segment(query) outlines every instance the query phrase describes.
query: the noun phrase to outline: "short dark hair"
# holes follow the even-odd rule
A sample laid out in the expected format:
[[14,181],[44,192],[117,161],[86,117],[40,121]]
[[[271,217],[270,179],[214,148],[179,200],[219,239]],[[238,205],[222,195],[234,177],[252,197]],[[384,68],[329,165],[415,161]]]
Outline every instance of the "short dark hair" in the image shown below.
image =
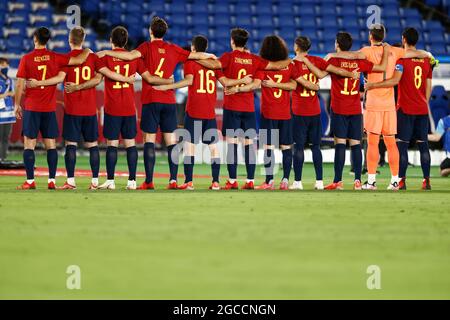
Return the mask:
[[163,38],[166,33],[168,29],[168,25],[166,21],[160,17],[154,16],[151,22],[150,28],[154,37],[159,39]]
[[128,41],[128,32],[126,28],[122,26],[117,26],[112,30],[111,35],[111,41],[116,47],[123,48],[125,47]]
[[79,26],[78,26],[71,29],[69,37],[71,42],[72,43],[77,46],[80,46],[83,42],[85,38],[85,31],[83,27]]
[[247,30],[240,28],[235,28],[231,30],[231,37],[234,42],[235,46],[241,48],[245,47],[249,38],[249,33]]
[[408,45],[415,46],[417,43],[419,39],[419,35],[418,31],[415,28],[409,27],[403,31],[402,35]]
[[49,29],[45,27],[39,27],[34,31],[33,36],[37,41],[40,45],[46,45],[49,40],[51,37],[51,33]]
[[9,60],[5,57],[0,57],[0,64],[7,63],[5,64],[9,64]]
[[342,51],[347,51],[351,49],[353,42],[351,34],[347,32],[338,32],[336,36],[336,41],[339,47]]
[[264,38],[260,51],[260,56],[264,59],[271,61],[277,61],[286,60],[288,57],[289,51],[284,40],[280,37],[275,35],[271,35]]
[[302,52],[307,52],[310,50],[311,46],[311,41],[308,37],[304,36],[300,36],[295,39],[295,43]]
[[380,24],[373,24],[369,27],[369,31],[372,36],[372,38],[376,41],[380,42],[383,41],[386,35],[386,31],[384,25]]
[[201,35],[198,35],[194,37],[193,36],[192,43],[193,46],[197,52],[206,52],[208,45],[208,40],[205,36]]

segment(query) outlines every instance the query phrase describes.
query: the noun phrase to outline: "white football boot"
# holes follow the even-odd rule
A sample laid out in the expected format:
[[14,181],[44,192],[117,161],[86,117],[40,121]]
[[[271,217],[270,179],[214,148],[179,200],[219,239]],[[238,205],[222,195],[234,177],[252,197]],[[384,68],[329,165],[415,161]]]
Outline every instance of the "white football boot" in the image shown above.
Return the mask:
[[103,190],[115,190],[115,181],[113,180],[106,180],[102,185],[98,186],[98,189]]

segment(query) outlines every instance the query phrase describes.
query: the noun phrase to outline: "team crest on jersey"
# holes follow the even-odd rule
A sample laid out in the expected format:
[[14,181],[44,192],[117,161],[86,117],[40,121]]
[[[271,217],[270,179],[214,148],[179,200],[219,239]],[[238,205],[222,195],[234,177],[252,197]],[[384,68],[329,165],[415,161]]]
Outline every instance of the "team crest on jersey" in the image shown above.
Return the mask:
[[158,52],[161,54],[165,54],[166,52],[164,48],[158,48]]
[[45,55],[43,56],[38,56],[34,57],[34,62],[39,62],[48,61],[50,60],[50,56],[49,55]]

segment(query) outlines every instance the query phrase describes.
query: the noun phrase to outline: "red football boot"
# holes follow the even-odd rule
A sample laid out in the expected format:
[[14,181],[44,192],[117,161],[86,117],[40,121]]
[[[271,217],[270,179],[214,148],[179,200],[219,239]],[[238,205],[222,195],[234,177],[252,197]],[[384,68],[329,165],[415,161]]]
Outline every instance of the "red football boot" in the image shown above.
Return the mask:
[[406,178],[401,178],[399,182],[399,190],[407,190],[406,183]]
[[34,181],[30,184],[25,181],[22,185],[16,187],[18,188],[15,189],[20,190],[27,190],[36,189],[36,185]]
[[425,178],[424,180],[423,178],[422,189],[423,190],[431,190],[430,178],[429,180],[429,178]]
[[254,182],[252,181],[248,182],[246,182],[244,186],[241,188],[244,190],[253,190],[255,189]]
[[234,183],[230,183],[230,182],[228,179],[224,187],[222,188],[225,190],[234,190],[239,189],[238,183],[236,180]]
[[273,180],[271,183],[267,183],[265,182],[259,186],[255,187],[255,189],[260,190],[273,190],[275,189]]
[[209,190],[214,190],[216,191],[221,189],[219,183],[217,182],[213,182],[209,188]]
[[76,186],[70,184],[66,181],[63,186],[59,187],[58,188],[58,189],[63,190],[72,190],[76,189]]
[[190,191],[194,190],[194,186],[192,181],[185,183],[179,186],[178,187],[179,190],[190,190]]
[[328,185],[323,189],[327,190],[343,190],[344,188],[343,183],[341,180],[340,182],[334,183],[334,182]]
[[145,181],[136,189],[141,190],[153,190],[155,189],[154,184],[153,182],[147,183]]
[[52,181],[48,183],[48,188],[49,190],[53,190],[57,189],[55,182]]
[[168,190],[177,190],[178,188],[177,182],[175,181],[171,181],[173,182],[169,182],[168,186],[165,188]]

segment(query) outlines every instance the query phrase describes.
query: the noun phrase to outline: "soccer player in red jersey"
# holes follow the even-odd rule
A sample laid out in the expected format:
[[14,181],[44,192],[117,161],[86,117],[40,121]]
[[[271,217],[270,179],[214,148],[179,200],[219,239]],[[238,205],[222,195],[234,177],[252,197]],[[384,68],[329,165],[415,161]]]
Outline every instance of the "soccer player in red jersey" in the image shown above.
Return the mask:
[[[258,70],[255,75],[255,80],[250,84],[241,87],[237,86],[229,88],[226,93],[229,95],[241,92],[250,92],[262,85],[261,123],[260,134],[260,141],[264,146],[264,163],[266,170],[266,177],[265,182],[257,189],[274,189],[274,182],[273,171],[275,163],[274,147],[280,147],[283,155],[283,178],[280,185],[280,189],[287,190],[292,163],[292,127],[290,103],[290,91],[295,90],[297,84],[296,79],[311,90],[319,90],[318,85],[310,82],[295,73],[294,63],[290,63],[286,68],[279,70]],[[279,36],[268,36],[263,41],[260,53],[261,57],[268,61],[285,61],[288,56],[288,50],[284,41]]]
[[[187,61],[184,65],[184,79],[174,84],[153,87],[158,90],[172,90],[188,86],[188,97],[185,116],[184,127],[189,135],[186,137],[184,161],[185,183],[178,187],[179,189],[188,190],[194,190],[193,179],[193,171],[195,160],[195,145],[201,141],[209,146],[211,157],[212,184],[210,190],[220,190],[219,182],[220,162],[220,156],[217,144],[219,139],[215,114],[215,109],[217,101],[216,92],[217,75],[221,72],[209,69],[194,61]],[[205,52],[207,48],[208,42],[207,38],[203,36],[197,36],[192,39],[191,52]],[[249,79],[243,79],[235,82],[236,86],[244,83]]]
[[[245,151],[245,161],[247,173],[247,179],[243,189],[254,189],[254,179],[256,164],[256,155],[253,143],[256,136],[256,122],[254,102],[254,92],[240,92],[233,95],[225,96],[224,101],[224,109],[222,134],[226,136],[227,144],[227,166],[229,177],[224,189],[238,189],[237,174],[238,157],[237,154],[239,139],[244,139]],[[255,77],[257,70],[279,70],[287,67],[291,61],[287,59],[283,61],[269,62],[256,55],[249,53],[245,47],[249,38],[249,32],[240,28],[236,28],[231,31],[231,47],[233,51],[223,54],[219,60],[203,60],[198,63],[212,69],[222,69],[223,74],[219,77],[219,81],[226,87],[234,86],[228,81],[238,80],[250,76]],[[255,87],[259,87],[259,83],[254,83]]]
[[[293,190],[303,190],[302,177],[302,172],[304,160],[304,148],[306,143],[311,144],[311,148],[316,175],[315,190],[324,190],[323,179],[323,173],[322,154],[320,148],[322,133],[321,113],[320,104],[317,92],[309,89],[300,84],[292,94],[293,132],[294,144],[294,151],[293,164],[295,175],[295,180],[290,188]],[[359,79],[360,73],[356,72],[353,73],[330,64],[325,60],[319,57],[307,55],[312,43],[308,37],[300,36],[295,39],[294,49],[296,56],[293,62],[297,71],[299,76],[315,84],[329,73],[334,73],[341,76],[350,78]],[[311,70],[307,67],[310,66]]]
[[[119,137],[122,137],[127,153],[127,158],[129,174],[127,189],[132,190],[136,189],[137,150],[135,144],[135,137],[137,133],[136,118],[136,110],[134,96],[134,88],[133,84],[122,82],[108,78],[105,78],[105,105],[103,134],[107,140],[108,146],[106,156],[107,181],[98,187],[100,189],[115,189],[114,177],[117,160],[117,151],[119,143]],[[145,81],[155,84],[162,84],[173,83],[172,79],[163,79],[151,76],[145,67],[143,59],[125,60],[101,54],[99,70],[105,67],[123,75],[127,77],[139,72]],[[124,53],[128,52],[124,48],[128,41],[128,31],[123,27],[120,26],[113,29],[110,40],[113,48],[112,52]],[[97,85],[101,81],[97,79],[93,79],[83,84],[76,86],[75,90],[79,90]],[[66,86],[70,91],[74,90],[73,86]]]
[[[141,100],[143,105],[141,119],[141,128],[144,133],[144,162],[146,178],[139,189],[154,189],[153,174],[155,162],[155,148],[156,134],[159,127],[163,134],[168,150],[168,159],[170,171],[169,189],[177,189],[178,155],[176,145],[176,137],[174,132],[177,126],[176,109],[176,102],[173,90],[163,91],[156,90],[150,85],[144,82],[143,86]],[[182,63],[190,59],[204,59],[215,58],[215,56],[204,52],[190,52],[183,49],[176,45],[164,41],[163,39],[168,29],[166,21],[158,17],[154,17],[151,23],[150,30],[150,41],[143,43],[136,49],[129,52],[106,51],[105,54],[117,58],[125,60],[131,60],[139,58],[143,58],[145,66],[151,74],[164,79],[170,79],[178,63]]]
[[[361,191],[362,154],[361,146],[362,132],[362,108],[359,91],[360,81],[359,77],[355,79],[332,74],[331,103],[331,127],[335,140],[335,154],[334,167],[335,175],[333,183],[325,187],[326,190],[343,190],[342,174],[345,163],[346,143],[348,139],[351,148],[351,156],[354,164],[355,176],[353,189]],[[351,72],[359,71],[364,73],[375,72],[383,72],[386,68],[389,50],[385,47],[381,64],[375,65],[367,60],[360,59],[354,60],[339,58],[331,58],[327,63]],[[350,34],[346,32],[339,32],[336,37],[336,52],[346,52],[350,50],[353,42]]]
[[61,68],[67,65],[78,65],[84,62],[89,54],[88,48],[76,56],[63,55],[47,50],[46,45],[51,36],[50,31],[44,27],[40,27],[33,33],[33,38],[35,49],[21,58],[17,74],[17,81],[15,93],[15,112],[17,118],[23,118],[24,151],[23,156],[26,169],[27,181],[17,188],[20,189],[35,189],[34,172],[35,155],[34,151],[36,144],[36,140],[40,131],[47,151],[47,159],[49,171],[48,189],[55,189],[56,185],[55,181],[58,157],[55,139],[58,135],[58,126],[56,118],[56,85],[46,87],[28,88],[25,92],[24,109],[22,112],[21,101],[27,79],[39,79],[44,80],[56,76]]
[[[380,88],[368,91],[365,96],[364,128],[367,133],[367,157],[368,181],[361,187],[365,190],[376,190],[376,171],[379,161],[379,142],[382,134],[387,150],[389,166],[391,171],[391,180],[387,190],[397,191],[399,187],[399,151],[396,142],[397,126],[394,88],[390,88]],[[366,59],[375,64],[379,64],[383,56],[384,46],[383,41],[386,35],[386,31],[384,26],[380,24],[372,24],[369,29],[369,38],[370,46],[363,47],[359,52],[341,52],[333,53],[330,57]],[[401,48],[389,47],[389,55],[385,72],[379,72],[369,73],[367,76],[369,82],[380,82],[390,78],[394,75],[396,62],[401,58],[424,58],[431,57],[431,54],[422,50],[409,50]]]
[[[98,185],[98,178],[100,163],[100,159],[98,145],[98,127],[97,114],[96,91],[94,86],[85,90],[64,93],[64,102],[65,106],[64,110],[63,133],[66,148],[65,153],[65,162],[67,174],[67,180],[61,189],[76,189],[75,176],[75,171],[77,144],[80,142],[82,137],[86,147],[89,151],[90,155],[90,162],[92,174],[92,178],[90,189],[96,189]],[[100,62],[98,57],[94,53],[90,53],[86,61],[82,64],[78,66],[67,66],[61,69],[57,76],[46,80],[42,80],[30,79],[27,83],[27,87],[36,88],[34,87],[55,85],[64,81],[68,84],[73,84],[78,85],[83,84],[93,79],[101,79],[103,74],[113,80],[132,83],[135,77],[126,77],[110,70],[106,67],[100,68]],[[68,56],[75,56],[81,53],[86,31],[81,27],[76,27],[70,30],[69,39],[69,44],[72,49]]]
[[[432,66],[429,58],[422,59],[416,58],[402,58],[397,61],[396,70],[392,78],[381,82],[366,83],[366,89],[371,90],[377,88],[386,88],[398,85],[397,118],[397,144],[400,154],[400,158],[399,179],[400,177],[399,189],[406,190],[406,173],[408,165],[408,148],[411,140],[416,141],[420,154],[421,165],[423,173],[423,178],[422,189],[427,190],[431,190],[430,177],[430,153],[428,143],[429,117],[428,119],[429,109],[428,102],[431,94],[432,84]],[[416,45],[419,39],[419,34],[415,28],[408,28],[403,31],[402,40],[404,48],[408,50],[416,50]]]

